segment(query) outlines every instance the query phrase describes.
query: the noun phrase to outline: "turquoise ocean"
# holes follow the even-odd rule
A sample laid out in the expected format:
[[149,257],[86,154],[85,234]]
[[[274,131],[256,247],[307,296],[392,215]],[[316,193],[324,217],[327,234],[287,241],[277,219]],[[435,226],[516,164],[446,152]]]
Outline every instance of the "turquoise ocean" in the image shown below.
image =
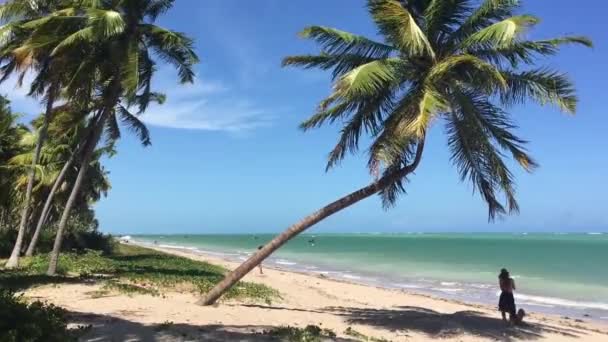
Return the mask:
[[[498,298],[497,275],[502,267],[509,269],[517,284],[516,300],[518,305],[531,312],[544,312],[576,317],[587,317],[608,322],[608,233],[569,234],[565,233],[457,233],[444,234],[426,233],[400,234],[380,233],[376,234],[306,234],[296,237],[264,263],[269,266],[324,275],[328,277],[371,285],[429,294],[442,297],[486,304],[496,303]],[[211,254],[235,261],[243,261],[261,245],[270,240],[274,235],[250,235],[134,235],[131,239],[141,243],[186,250],[201,254]]]

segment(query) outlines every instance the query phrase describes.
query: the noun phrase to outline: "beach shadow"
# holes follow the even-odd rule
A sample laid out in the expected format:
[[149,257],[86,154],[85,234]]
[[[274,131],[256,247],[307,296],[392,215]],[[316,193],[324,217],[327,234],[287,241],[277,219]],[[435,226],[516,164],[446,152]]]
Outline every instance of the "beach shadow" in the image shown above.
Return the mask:
[[344,317],[349,323],[354,324],[368,325],[393,331],[406,330],[421,332],[436,338],[449,337],[466,334],[503,341],[520,340],[531,340],[543,338],[545,333],[556,334],[572,338],[579,338],[583,333],[579,331],[537,323],[526,323],[516,327],[509,327],[501,319],[484,316],[482,312],[470,311],[462,311],[451,314],[446,314],[425,308],[404,306],[396,309],[377,309],[346,307],[328,307],[324,309]]
[[177,269],[160,267],[152,266],[132,266],[124,269],[120,269],[114,272],[114,275],[118,275],[144,273],[150,273],[170,276],[185,277],[183,276],[194,277],[201,277],[208,278],[212,280],[219,281],[223,279],[224,275],[220,273],[210,271],[191,269]]
[[32,274],[10,273],[6,272],[5,274],[0,273],[0,287],[10,289],[14,291],[21,291],[33,287],[47,285],[75,284],[82,283],[93,283],[98,279],[90,277],[86,278],[82,277],[54,276],[50,276],[38,274]]
[[[69,312],[69,320],[73,326],[91,326],[80,335],[79,341],[87,342],[124,341],[138,341],[142,342],[155,341],[171,342],[188,341],[202,341],[217,342],[230,341],[253,342],[276,342],[281,340],[264,333],[273,328],[268,326],[245,325],[241,326],[229,325],[204,325],[186,324],[167,322],[159,324],[145,324],[111,316],[81,312]],[[355,342],[350,339],[337,339],[334,341],[345,342]]]

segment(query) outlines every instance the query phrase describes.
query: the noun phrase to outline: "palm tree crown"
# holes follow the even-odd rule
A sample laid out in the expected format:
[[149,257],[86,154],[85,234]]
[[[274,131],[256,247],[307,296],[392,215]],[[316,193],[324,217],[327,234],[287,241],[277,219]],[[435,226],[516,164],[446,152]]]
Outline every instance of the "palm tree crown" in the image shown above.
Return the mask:
[[[306,27],[301,33],[302,37],[314,40],[321,46],[321,54],[286,57],[284,65],[333,70],[334,87],[330,95],[320,103],[318,111],[300,126],[306,130],[339,120],[343,122],[339,141],[329,155],[328,168],[338,164],[348,153],[358,151],[360,138],[365,132],[372,137],[368,165],[371,172],[389,175],[413,162],[422,149],[426,133],[433,123],[443,119],[452,161],[459,171],[462,180],[469,180],[488,205],[490,218],[520,210],[515,195],[513,176],[504,160],[508,153],[524,169],[531,172],[537,165],[524,148],[526,141],[512,133],[516,126],[505,107],[531,100],[543,104],[552,103],[568,114],[576,111],[577,98],[572,84],[565,75],[557,71],[536,66],[537,57],[555,54],[561,45],[572,43],[592,46],[586,37],[572,36],[540,40],[525,40],[524,32],[540,23],[536,16],[516,13],[520,2],[516,0],[485,0],[480,5],[470,0],[367,0],[367,7],[378,29],[382,42],[332,28],[317,26]],[[398,178],[379,192],[385,206],[393,205],[403,189],[404,178]]]

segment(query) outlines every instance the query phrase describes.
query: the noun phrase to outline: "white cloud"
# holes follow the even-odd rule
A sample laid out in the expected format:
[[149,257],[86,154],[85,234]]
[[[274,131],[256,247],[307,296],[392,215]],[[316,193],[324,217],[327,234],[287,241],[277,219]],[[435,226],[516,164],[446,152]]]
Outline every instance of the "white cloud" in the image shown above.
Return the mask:
[[240,132],[271,125],[274,119],[273,115],[255,105],[250,101],[236,96],[229,87],[220,82],[197,79],[193,85],[179,85],[174,77],[170,77],[167,70],[160,70],[155,88],[167,95],[167,101],[162,105],[152,104],[142,116],[142,120],[150,125],[180,129],[189,129],[215,131]]
[[[212,80],[199,79],[193,84],[180,85],[172,70],[163,67],[158,73],[154,83],[154,89],[167,94],[167,101],[162,105],[152,104],[141,118],[149,125],[171,128],[235,132],[249,131],[257,128],[270,126],[274,120],[274,116],[255,105],[250,101],[234,94],[236,92],[221,82]],[[16,87],[17,78],[12,76],[0,85],[0,94],[7,96],[11,102],[11,106],[14,112],[25,114],[23,120],[27,122],[44,110],[37,100],[27,96],[32,76],[28,74],[24,79],[22,87]]]

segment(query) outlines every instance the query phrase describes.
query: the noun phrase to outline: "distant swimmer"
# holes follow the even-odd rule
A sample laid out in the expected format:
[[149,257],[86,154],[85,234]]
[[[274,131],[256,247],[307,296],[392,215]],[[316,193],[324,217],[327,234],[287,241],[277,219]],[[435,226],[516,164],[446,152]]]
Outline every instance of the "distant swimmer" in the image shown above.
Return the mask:
[[309,241],[308,239],[308,242],[312,248],[313,247],[315,246],[315,239],[313,235],[313,239],[312,237]]
[[[260,261],[260,265],[259,263],[258,267],[261,275],[263,275],[262,261],[261,263]],[[262,249],[263,247],[263,245],[258,246],[258,251]]]

